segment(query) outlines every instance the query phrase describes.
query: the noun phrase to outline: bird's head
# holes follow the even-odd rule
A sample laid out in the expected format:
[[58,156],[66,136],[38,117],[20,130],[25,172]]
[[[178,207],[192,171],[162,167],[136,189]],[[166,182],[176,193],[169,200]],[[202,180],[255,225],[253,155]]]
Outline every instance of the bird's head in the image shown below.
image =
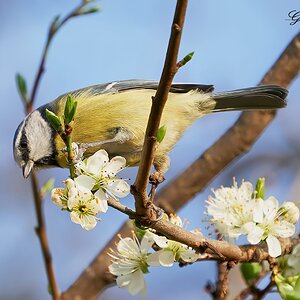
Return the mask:
[[51,126],[39,110],[36,110],[28,115],[18,127],[15,133],[13,146],[14,148],[14,155],[15,161],[19,164],[23,171],[23,175],[26,179],[30,174],[33,168],[34,167],[39,168],[43,168],[55,165],[57,165],[55,158],[55,154],[54,139],[55,133]]

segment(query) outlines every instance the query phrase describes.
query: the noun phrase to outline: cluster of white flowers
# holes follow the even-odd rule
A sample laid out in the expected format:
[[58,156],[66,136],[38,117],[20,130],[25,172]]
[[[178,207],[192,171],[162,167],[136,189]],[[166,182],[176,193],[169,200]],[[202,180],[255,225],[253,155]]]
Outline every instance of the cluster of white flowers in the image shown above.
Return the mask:
[[[163,266],[168,267],[172,266],[174,262],[180,261],[189,263],[194,262],[201,256],[195,252],[195,251],[186,245],[170,240],[165,237],[160,236],[151,231],[147,230],[143,236],[141,243],[133,232],[133,238],[128,237],[124,238],[120,237],[120,241],[117,245],[117,251],[112,251],[108,254],[113,258],[112,263],[109,267],[110,273],[116,276],[116,282],[118,286],[127,288],[130,294],[133,295],[140,293],[143,297],[146,293],[146,286],[143,274],[150,272],[148,270],[149,266]],[[177,215],[172,215],[169,220],[172,223],[181,227],[184,225],[181,220]],[[154,244],[161,249],[156,252],[149,252]]]
[[53,202],[64,210],[70,211],[70,217],[73,222],[81,225],[83,229],[90,230],[96,226],[98,220],[101,220],[96,216],[101,212],[106,212],[108,208],[107,199],[109,197],[119,198],[126,197],[130,191],[130,187],[127,182],[116,177],[118,172],[125,168],[126,162],[125,158],[117,156],[109,160],[108,153],[104,150],[99,150],[87,159],[78,162],[75,166],[77,176],[73,179],[68,179],[64,182],[65,186],[64,188],[56,188],[52,190],[51,198]]
[[281,246],[278,237],[284,238],[291,237],[295,232],[295,225],[299,218],[299,210],[293,202],[286,202],[280,207],[276,198],[272,196],[265,200],[257,197],[257,193],[250,182],[243,182],[239,188],[234,179],[234,184],[231,188],[227,187],[220,187],[217,191],[213,191],[215,197],[209,196],[207,202],[207,214],[212,216],[211,222],[215,225],[218,232],[227,237],[236,238],[243,234],[247,236],[248,241],[252,244],[257,244],[261,241],[265,240],[267,244],[270,256],[275,257],[281,255]]

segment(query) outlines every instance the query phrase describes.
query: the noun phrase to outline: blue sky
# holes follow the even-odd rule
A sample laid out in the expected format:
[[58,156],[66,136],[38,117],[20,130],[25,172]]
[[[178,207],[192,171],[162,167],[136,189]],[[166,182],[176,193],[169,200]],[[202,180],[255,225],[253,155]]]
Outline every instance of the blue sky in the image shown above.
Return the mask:
[[[50,21],[58,14],[65,14],[76,5],[79,1],[43,0],[12,0],[0,2],[0,77],[1,81],[0,98],[2,103],[1,118],[1,176],[0,187],[2,208],[0,212],[0,233],[2,240],[0,251],[1,299],[47,299],[47,284],[38,242],[33,229],[36,224],[29,182],[23,179],[20,170],[13,161],[12,142],[14,131],[23,117],[23,109],[16,90],[14,77],[17,72],[22,73],[31,88]],[[124,79],[138,78],[145,79],[160,79],[175,4],[174,0],[130,1],[118,0],[112,1],[104,0],[99,2],[102,8],[100,13],[71,20],[56,36],[50,50],[45,73],[38,94],[36,106],[41,105],[68,91],[95,84]],[[221,91],[256,85],[289,42],[300,31],[300,22],[291,27],[286,20],[289,10],[300,9],[300,1],[263,0],[242,1],[238,0],[216,1],[190,0],[181,46],[180,57],[195,50],[194,59],[176,75],[176,81],[214,84],[217,91]],[[283,200],[291,200],[298,190],[297,183],[299,164],[297,160],[283,164],[283,168],[277,169],[277,162],[248,165],[247,160],[258,156],[297,157],[297,135],[299,131],[299,102],[300,88],[299,78],[291,85],[288,107],[281,111],[247,156],[236,162],[208,187],[230,184],[233,176],[254,181],[260,176],[267,176],[268,192]],[[70,285],[126,218],[111,209],[93,232],[85,232],[52,204],[50,200],[45,199],[45,210],[48,232],[59,284],[63,291]],[[207,279],[214,280],[214,267],[212,263],[202,263],[185,268],[155,269],[146,277],[149,288],[148,299],[168,299],[176,294],[176,299],[194,299],[203,293],[202,299],[210,299],[202,291]],[[172,165],[166,176],[168,181],[186,167],[219,137],[238,117],[239,113],[223,113],[208,116],[196,122],[186,133],[171,153]],[[208,188],[181,211],[180,216],[188,218],[192,227],[206,227],[200,222],[203,218],[204,201],[209,193]],[[67,170],[52,170],[40,171],[41,183],[54,176],[58,185],[67,175]],[[113,288],[104,292],[103,299],[131,299],[127,292]],[[126,171],[126,177],[134,178],[136,169]],[[132,198],[128,197],[123,202],[133,207]]]

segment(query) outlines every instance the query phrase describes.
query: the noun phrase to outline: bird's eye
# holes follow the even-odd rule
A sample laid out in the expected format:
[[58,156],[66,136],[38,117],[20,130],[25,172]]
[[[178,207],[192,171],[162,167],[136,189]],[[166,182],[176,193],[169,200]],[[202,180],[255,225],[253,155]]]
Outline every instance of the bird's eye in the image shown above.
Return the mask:
[[25,142],[21,142],[20,145],[20,147],[24,149],[27,148],[27,143]]

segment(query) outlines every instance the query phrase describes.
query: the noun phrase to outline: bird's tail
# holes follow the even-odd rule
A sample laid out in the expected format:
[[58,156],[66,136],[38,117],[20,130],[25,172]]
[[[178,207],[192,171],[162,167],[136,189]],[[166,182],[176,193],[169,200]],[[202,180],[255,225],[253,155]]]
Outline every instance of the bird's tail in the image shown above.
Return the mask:
[[212,112],[227,111],[241,110],[264,109],[275,109],[285,107],[287,103],[286,98],[288,91],[280,86],[272,85],[264,85],[266,86],[261,86],[242,89],[221,93],[213,93],[212,98],[216,101],[216,105]]

